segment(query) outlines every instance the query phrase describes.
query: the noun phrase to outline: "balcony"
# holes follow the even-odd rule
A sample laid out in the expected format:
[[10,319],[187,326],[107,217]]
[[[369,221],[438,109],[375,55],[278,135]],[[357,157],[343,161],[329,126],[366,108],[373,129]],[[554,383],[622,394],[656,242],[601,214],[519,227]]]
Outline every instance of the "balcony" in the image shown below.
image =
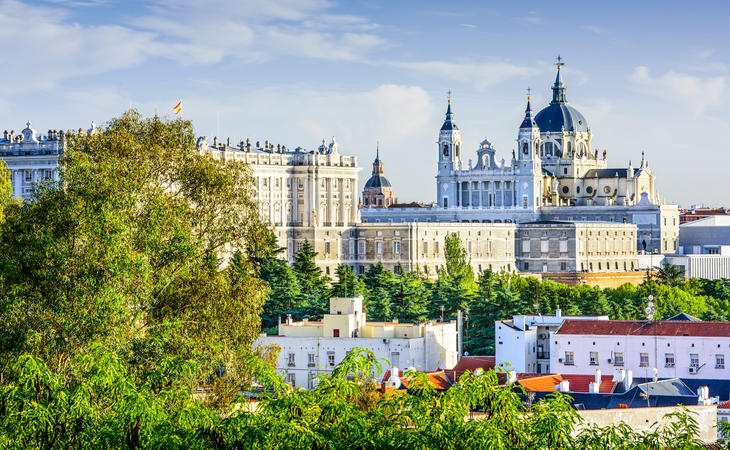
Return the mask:
[[537,359],[550,359],[550,352],[537,352]]

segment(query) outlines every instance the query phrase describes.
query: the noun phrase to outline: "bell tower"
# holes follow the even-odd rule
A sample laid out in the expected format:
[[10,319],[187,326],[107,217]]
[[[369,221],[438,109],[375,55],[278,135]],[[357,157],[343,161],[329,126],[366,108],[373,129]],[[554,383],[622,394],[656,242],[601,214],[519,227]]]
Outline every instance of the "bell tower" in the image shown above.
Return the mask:
[[453,114],[451,108],[451,99],[450,97],[451,91],[449,91],[449,95],[445,120],[440,130],[438,142],[439,166],[439,173],[444,175],[455,170],[460,170],[460,164],[461,138],[459,129],[453,120]]
[[527,92],[527,104],[523,121],[520,126],[518,133],[518,155],[517,159],[519,163],[520,168],[532,166],[531,163],[540,161],[540,130],[532,115],[531,104],[530,90],[528,87]]

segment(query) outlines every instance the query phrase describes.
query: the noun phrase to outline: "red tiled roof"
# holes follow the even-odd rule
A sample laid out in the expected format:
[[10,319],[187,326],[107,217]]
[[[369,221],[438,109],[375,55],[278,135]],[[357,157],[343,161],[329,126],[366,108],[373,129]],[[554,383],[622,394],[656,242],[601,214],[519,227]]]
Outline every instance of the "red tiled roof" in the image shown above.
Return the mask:
[[525,388],[525,390],[535,392],[550,392],[555,390],[555,386],[564,380],[561,375],[550,374],[536,377],[522,379],[518,379],[518,384]]
[[718,404],[717,407],[719,408],[726,409],[730,409],[730,400],[728,400]]
[[468,370],[473,371],[480,368],[486,370],[495,368],[495,356],[463,356],[459,361],[453,368],[452,370],[457,371],[464,371]]
[[[587,393],[590,392],[589,388],[589,384],[595,380],[595,376],[591,375],[571,374],[563,374],[562,377],[569,382],[569,390],[573,392],[583,392]],[[599,393],[613,393],[614,389],[617,384],[613,379],[613,375],[601,375],[601,382],[599,386]]]
[[563,335],[626,335],[667,336],[692,336],[715,337],[730,337],[730,322],[718,322],[664,321],[653,322],[645,321],[601,320],[568,320],[564,321],[556,333]]
[[[439,371],[435,372],[430,372],[426,373],[430,382],[431,382],[436,390],[445,390],[450,388],[456,382],[453,371],[447,371],[453,373],[446,373],[446,371]],[[401,379],[402,387],[408,388],[409,382],[408,378],[403,376],[403,371],[400,369],[398,375]],[[382,381],[385,382],[389,380],[391,374],[391,370],[387,370],[384,375]]]

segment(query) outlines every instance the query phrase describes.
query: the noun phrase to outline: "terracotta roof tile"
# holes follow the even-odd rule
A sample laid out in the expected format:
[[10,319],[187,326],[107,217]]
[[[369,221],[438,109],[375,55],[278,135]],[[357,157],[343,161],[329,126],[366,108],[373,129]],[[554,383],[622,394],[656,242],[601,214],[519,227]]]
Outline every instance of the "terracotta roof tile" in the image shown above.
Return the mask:
[[[569,389],[573,392],[580,392],[589,393],[589,384],[595,380],[595,376],[591,375],[573,374],[563,374],[562,377],[569,382]],[[617,384],[613,379],[613,375],[601,375],[601,383],[599,386],[599,393],[613,393],[614,389]]]
[[730,400],[728,400],[718,404],[718,408],[726,409],[730,409]]
[[564,380],[562,376],[553,374],[549,375],[545,375],[536,377],[522,379],[518,379],[518,384],[525,388],[525,390],[535,392],[551,392],[555,390],[555,386]]
[[651,322],[647,321],[599,320],[568,320],[564,321],[556,333],[563,335],[626,335],[667,336],[692,336],[715,337],[730,337],[730,322],[702,322],[680,321],[665,321]]
[[495,356],[463,356],[453,368],[452,370],[462,372],[468,370],[474,372],[474,370],[480,368],[486,370],[493,369],[495,366]]

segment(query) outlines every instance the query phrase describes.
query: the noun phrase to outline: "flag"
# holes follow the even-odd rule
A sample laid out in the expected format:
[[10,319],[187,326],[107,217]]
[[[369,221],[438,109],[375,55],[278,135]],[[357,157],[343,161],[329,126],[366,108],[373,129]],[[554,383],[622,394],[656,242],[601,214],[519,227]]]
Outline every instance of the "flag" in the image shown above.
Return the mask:
[[178,115],[181,110],[181,101],[179,101],[173,108],[174,113]]

